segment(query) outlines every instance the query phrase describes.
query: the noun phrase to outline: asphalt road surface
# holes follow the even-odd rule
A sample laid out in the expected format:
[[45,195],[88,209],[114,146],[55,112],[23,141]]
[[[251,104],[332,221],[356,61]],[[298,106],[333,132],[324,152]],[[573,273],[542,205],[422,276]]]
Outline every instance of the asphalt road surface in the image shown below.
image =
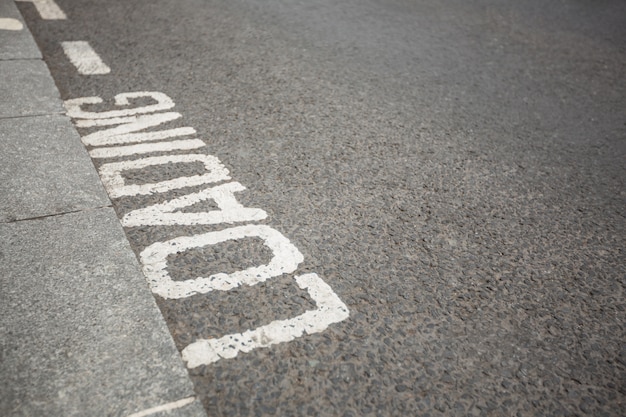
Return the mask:
[[[18,3],[65,100],[78,105],[70,113],[92,155],[127,233],[209,416],[622,416],[626,409],[626,5],[623,1],[351,0],[270,0],[266,1],[172,0],[129,1],[57,0],[67,20],[44,20],[31,2]],[[185,198],[230,182],[230,199]],[[70,42],[86,41],[95,55],[74,51],[74,59],[90,59],[88,67],[72,61]],[[148,125],[120,135],[91,133],[126,125],[134,120]],[[220,211],[239,218],[208,221],[201,213]],[[187,148],[159,148],[159,143],[192,139]],[[127,221],[150,206],[153,220]],[[111,146],[124,149],[106,157],[93,151]],[[128,103],[113,101],[116,95],[135,92]],[[168,129],[172,137],[140,135]],[[94,64],[105,64],[111,71],[88,71]],[[188,213],[164,225],[165,218],[174,213]],[[191,289],[178,291],[177,283],[190,283]],[[103,103],[79,101],[97,95]],[[165,101],[171,107],[147,111]],[[179,201],[167,210],[162,203]]]

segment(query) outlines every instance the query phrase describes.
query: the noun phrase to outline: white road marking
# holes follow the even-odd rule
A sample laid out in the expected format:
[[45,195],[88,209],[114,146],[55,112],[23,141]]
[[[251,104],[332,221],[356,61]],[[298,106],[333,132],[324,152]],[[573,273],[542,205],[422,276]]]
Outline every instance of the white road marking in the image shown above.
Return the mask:
[[[226,291],[241,285],[253,285],[283,274],[295,272],[304,258],[295,246],[282,234],[269,226],[248,224],[210,233],[179,237],[162,242],[156,242],[145,248],[140,255],[143,270],[153,293],[167,299],[178,299],[215,290]],[[315,273],[295,277],[298,286],[307,291],[318,307],[291,319],[271,321],[268,325],[215,339],[198,340],[183,349],[182,354],[188,368],[214,363],[222,358],[233,358],[239,353],[293,340],[304,335],[323,331],[331,324],[341,322],[350,316],[346,306],[326,283]],[[115,145],[134,142],[150,141],[196,133],[193,128],[184,128],[138,133],[138,131],[176,119],[181,115],[173,112],[150,115],[144,114],[169,110],[174,107],[174,102],[165,94],[158,92],[119,93],[115,98],[115,106],[132,106],[132,100],[150,98],[157,103],[142,106],[101,112],[82,110],[104,103],[100,97],[84,97],[66,101],[65,106],[77,127],[85,128],[115,126],[84,136],[83,141],[90,146]],[[201,154],[152,157],[105,164],[100,167],[101,178],[111,198],[168,191],[173,189],[230,179],[228,171],[215,156]],[[168,201],[137,209],[126,214],[122,220],[124,227],[147,225],[186,225],[227,223],[262,220],[268,216],[262,209],[242,207],[233,194],[246,188],[236,182],[231,182],[179,197]],[[232,240],[237,240],[259,236],[275,255],[268,264],[228,274],[222,273],[175,282],[167,272],[167,256]],[[170,163],[199,162],[204,163],[209,174],[178,178],[153,184],[126,185],[121,172]],[[206,145],[202,140],[194,139],[91,149],[90,153],[93,158],[131,155],[159,151],[178,150],[185,146]],[[220,209],[197,213],[188,213],[176,211],[212,198]],[[148,414],[136,414],[128,417],[142,417]],[[145,411],[157,412],[156,408]]]
[[68,19],[66,15],[60,7],[52,0],[15,0],[22,2],[29,2],[33,3],[41,18],[45,20],[63,20]]
[[66,42],[61,42],[62,47],[66,55],[70,61],[76,68],[80,75],[101,75],[110,73],[110,69],[101,59],[89,44],[87,41],[68,41]]
[[[130,99],[152,98],[158,103],[155,104],[127,109],[99,112],[82,111],[82,105],[92,105],[104,103],[102,98],[96,96],[79,98],[67,100],[64,103],[68,116],[77,119],[108,119],[155,112],[171,109],[175,105],[171,98],[164,94],[159,92],[130,92],[128,93],[120,93],[114,97],[115,106],[127,106],[131,104]],[[109,125],[105,122],[99,125],[97,120],[82,121],[80,120],[75,122],[78,127],[87,127],[103,125]],[[111,124],[117,124],[121,122],[116,121]]]
[[[195,129],[188,127],[183,127],[181,128],[177,128],[153,132],[137,133],[132,133],[105,137],[99,141],[98,146],[105,145],[154,141],[171,138],[173,137],[186,136],[191,135],[196,133]],[[82,140],[87,141],[92,140],[86,136]]]
[[195,129],[189,127],[177,128],[153,132],[135,133],[136,132],[150,128],[180,118],[182,114],[175,112],[169,112],[150,115],[131,116],[104,120],[96,120],[97,123],[103,125],[105,122],[110,125],[118,124],[118,126],[93,132],[82,137],[83,144],[90,146],[97,146],[153,141],[194,134],[196,133]]
[[[141,252],[140,257],[144,273],[153,292],[166,299],[176,299],[185,298],[195,294],[204,294],[215,290],[224,291],[243,285],[252,286],[271,278],[284,274],[294,272],[303,260],[303,256],[293,244],[279,232],[267,225],[244,225],[209,233],[179,237],[163,242],[157,242],[149,246]],[[239,240],[247,237],[258,237],[263,239],[265,245],[273,251],[273,257],[267,265],[252,267],[228,274],[224,273],[219,273],[206,277],[201,277],[180,281],[173,281],[167,270],[167,256],[196,248],[200,248],[231,240]]]
[[[99,170],[102,181],[111,198],[118,198],[123,196],[144,195],[192,186],[200,185],[222,181],[230,179],[229,173],[226,167],[214,156],[203,154],[186,154],[184,155],[172,155],[152,157],[126,161],[103,164]],[[152,166],[164,165],[170,163],[191,163],[194,162],[202,162],[208,174],[181,177],[156,183],[126,185],[121,172],[128,170],[136,170]]]
[[205,147],[206,145],[201,139],[191,139],[189,140],[182,140],[166,142],[160,142],[148,144],[143,144],[124,146],[118,146],[102,148],[96,148],[88,152],[93,159],[108,158],[156,152],[164,152],[176,150],[190,150]]
[[346,306],[326,283],[315,273],[295,277],[300,288],[306,289],[317,306],[317,310],[307,311],[301,315],[290,319],[273,321],[267,325],[241,333],[230,334],[218,339],[202,339],[194,342],[183,349],[182,356],[188,368],[192,368],[213,363],[222,358],[234,358],[240,352],[249,352],[254,349],[291,341],[306,334],[312,334],[322,332],[331,324],[343,321],[350,316]]
[[[267,217],[267,212],[257,208],[246,208],[235,199],[234,192],[242,191],[246,188],[238,182],[231,182],[171,200],[129,212],[122,218],[122,226],[127,227],[133,227],[145,225],[189,225],[229,223],[263,220]],[[220,210],[205,212],[188,213],[175,211],[209,199],[214,200]]]
[[19,31],[23,29],[23,25],[19,20],[12,18],[0,18],[0,30],[2,30]]
[[156,413],[163,412],[168,412],[175,409],[181,408],[194,402],[197,399],[194,397],[189,397],[183,399],[165,404],[147,409],[139,412],[133,413],[127,417],[145,417]]

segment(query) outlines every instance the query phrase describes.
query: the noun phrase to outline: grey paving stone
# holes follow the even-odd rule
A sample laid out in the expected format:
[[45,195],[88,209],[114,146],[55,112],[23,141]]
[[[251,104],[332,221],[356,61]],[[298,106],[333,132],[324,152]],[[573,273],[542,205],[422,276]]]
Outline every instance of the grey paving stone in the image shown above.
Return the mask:
[[39,60],[10,60],[8,61],[0,61],[0,104],[0,118],[47,114],[64,112],[58,91],[45,63]]
[[42,59],[42,56],[19,12],[12,0],[0,0],[0,18],[17,19],[23,26],[21,30],[4,30],[0,29],[0,60],[15,59]]
[[[0,416],[127,416],[137,412],[194,395],[187,373],[112,208],[104,208],[42,219],[0,224],[0,362]],[[205,415],[200,408],[192,404],[169,415],[192,416]]]
[[67,117],[59,115],[4,119],[0,119],[0,197],[0,222],[37,217],[109,205],[110,201],[107,196],[86,151],[80,142],[80,138]]

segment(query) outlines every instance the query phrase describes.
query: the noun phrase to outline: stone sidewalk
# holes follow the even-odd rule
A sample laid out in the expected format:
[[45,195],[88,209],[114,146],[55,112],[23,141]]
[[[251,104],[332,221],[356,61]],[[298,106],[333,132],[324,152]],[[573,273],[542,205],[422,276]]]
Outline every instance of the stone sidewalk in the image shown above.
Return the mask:
[[0,416],[205,416],[202,405],[197,401],[186,370],[94,167],[65,111],[57,89],[39,50],[12,0],[0,0]]

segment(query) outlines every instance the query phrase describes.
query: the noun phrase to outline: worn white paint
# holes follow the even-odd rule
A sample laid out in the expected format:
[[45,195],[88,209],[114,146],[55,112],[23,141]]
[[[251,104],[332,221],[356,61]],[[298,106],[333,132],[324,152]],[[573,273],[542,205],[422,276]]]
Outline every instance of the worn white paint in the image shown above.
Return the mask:
[[12,18],[0,18],[0,30],[2,30],[19,31],[23,29],[23,25],[19,20]]
[[344,320],[349,317],[349,312],[346,306],[326,283],[315,273],[295,277],[300,288],[307,290],[310,297],[316,302],[317,310],[307,311],[303,314],[290,319],[273,321],[267,325],[241,333],[230,334],[217,339],[202,339],[194,342],[183,349],[182,356],[188,368],[192,368],[213,363],[223,358],[234,358],[240,352],[249,352],[254,349],[291,341],[306,334],[312,334],[322,332],[330,325]]
[[[180,188],[201,185],[230,179],[228,170],[216,157],[204,154],[188,154],[184,155],[173,155],[149,157],[133,160],[103,164],[99,170],[102,181],[111,198],[118,198],[124,196],[143,195],[167,191]],[[170,163],[192,163],[199,162],[204,164],[207,174],[181,177],[156,183],[126,185],[122,174],[126,170],[137,170],[152,166],[164,165]]]
[[190,150],[205,147],[206,145],[201,139],[190,139],[188,140],[183,140],[145,144],[122,146],[118,146],[99,148],[95,148],[89,151],[90,156],[95,159],[109,158],[156,152],[167,152],[177,150]]
[[[296,247],[283,235],[269,226],[248,224],[208,233],[180,237],[150,245],[141,252],[140,257],[144,273],[153,292],[166,299],[179,299],[216,290],[227,291],[241,285],[254,285],[280,275],[295,272],[303,257]],[[196,340],[181,352],[189,368],[213,363],[222,358],[233,358],[239,353],[293,340],[304,335],[323,331],[330,325],[350,317],[346,306],[326,283],[315,273],[295,277],[297,283],[316,302],[316,309],[289,319],[273,321],[262,327],[213,339]],[[181,117],[178,113],[147,114],[166,111],[174,107],[174,102],[165,94],[157,92],[137,92],[115,95],[115,105],[128,108],[101,112],[87,111],[104,102],[100,97],[88,97],[70,100],[65,103],[68,114],[79,128],[110,127],[84,136],[83,141],[90,146],[116,145],[157,140],[196,133],[191,127],[149,132],[141,131]],[[194,154],[153,157],[105,164],[99,169],[102,180],[112,198],[167,191],[173,189],[230,179],[227,169],[214,156]],[[246,188],[237,182],[229,182],[127,213],[121,221],[125,227],[149,225],[187,225],[229,223],[263,220],[268,216],[262,209],[242,207],[233,194]],[[167,256],[232,240],[237,240],[260,237],[274,254],[269,264],[249,268],[228,274],[222,273],[175,282],[167,271]],[[124,171],[171,163],[184,163],[202,161],[209,174],[178,178],[153,184],[126,185],[122,175]],[[207,145],[198,139],[95,148],[90,151],[92,158],[105,158],[164,151],[191,149]],[[197,213],[186,213],[179,210],[210,199],[214,200],[219,209]],[[168,410],[160,406],[128,416],[141,417]],[[134,100],[151,98],[156,103],[130,108]]]
[[[97,131],[83,136],[82,140],[85,145],[92,146],[98,146],[131,143],[140,142],[153,141],[194,134],[196,133],[195,129],[189,127],[177,128],[152,132],[135,133],[180,118],[182,114],[175,112],[167,112],[150,115],[129,116],[125,117],[101,120],[97,119],[94,121],[101,125],[107,124],[111,125],[115,124],[119,126]],[[82,127],[81,124],[76,123],[78,127]],[[88,123],[82,123],[83,126]]]
[[[115,117],[104,119],[89,119],[79,120],[75,123],[77,127],[83,128],[109,126],[118,126],[112,128],[104,129],[97,131],[98,135],[92,134],[85,136],[91,138],[95,138],[112,136],[134,132],[175,120],[183,116],[177,112],[165,112],[163,113],[135,115],[120,117]],[[98,145],[96,142],[92,145]]]
[[[263,220],[267,217],[267,212],[257,208],[246,208],[236,200],[234,193],[245,190],[244,186],[237,182],[230,182],[195,193],[187,195],[165,202],[138,209],[127,213],[122,219],[122,226],[131,227],[147,225],[188,225],[229,223]],[[188,213],[176,211],[209,199],[214,200],[219,209],[206,212],[196,212]]]
[[76,68],[79,74],[86,75],[101,75],[110,73],[111,69],[104,63],[87,41],[69,41],[60,43],[66,55],[70,61]]
[[144,417],[163,412],[168,412],[177,409],[181,408],[194,402],[196,399],[194,396],[175,401],[134,413],[127,417]]
[[68,19],[66,15],[60,7],[52,0],[16,0],[16,1],[33,3],[41,18],[45,20],[63,20]]
[[[153,141],[161,140],[176,137],[192,135],[196,133],[195,129],[188,127],[184,127],[180,128],[177,128],[153,132],[137,133],[132,133],[105,137],[99,140],[97,146],[130,143]],[[91,140],[91,138],[84,137],[83,140]]]
[[[303,261],[303,256],[291,242],[279,232],[267,225],[244,225],[210,233],[179,237],[163,242],[158,242],[149,246],[141,252],[140,257],[144,273],[153,292],[166,299],[174,299],[185,298],[195,294],[201,294],[216,290],[226,291],[241,285],[247,285],[251,286],[276,276],[294,272],[297,268],[298,264]],[[200,248],[232,240],[237,240],[251,237],[257,237],[262,239],[267,247],[273,251],[273,257],[267,265],[256,266],[228,274],[224,273],[219,273],[206,277],[202,277],[181,281],[173,281],[167,270],[167,256],[196,248]]]
[[[114,102],[116,106],[127,106],[131,105],[131,100],[135,99],[150,98],[157,103],[148,105],[126,109],[115,110],[100,112],[84,111],[81,106],[88,105],[95,105],[103,103],[103,99],[96,96],[79,98],[67,100],[64,103],[68,116],[74,119],[109,119],[149,113],[167,110],[173,108],[175,104],[172,99],[163,93],[159,92],[147,92],[133,92],[117,94],[114,98]],[[75,122],[78,127],[83,127],[98,126],[99,124],[94,121],[89,121],[83,125],[80,120]],[[114,121],[112,124],[118,124],[123,122]],[[110,123],[104,122],[100,125],[107,125]]]

